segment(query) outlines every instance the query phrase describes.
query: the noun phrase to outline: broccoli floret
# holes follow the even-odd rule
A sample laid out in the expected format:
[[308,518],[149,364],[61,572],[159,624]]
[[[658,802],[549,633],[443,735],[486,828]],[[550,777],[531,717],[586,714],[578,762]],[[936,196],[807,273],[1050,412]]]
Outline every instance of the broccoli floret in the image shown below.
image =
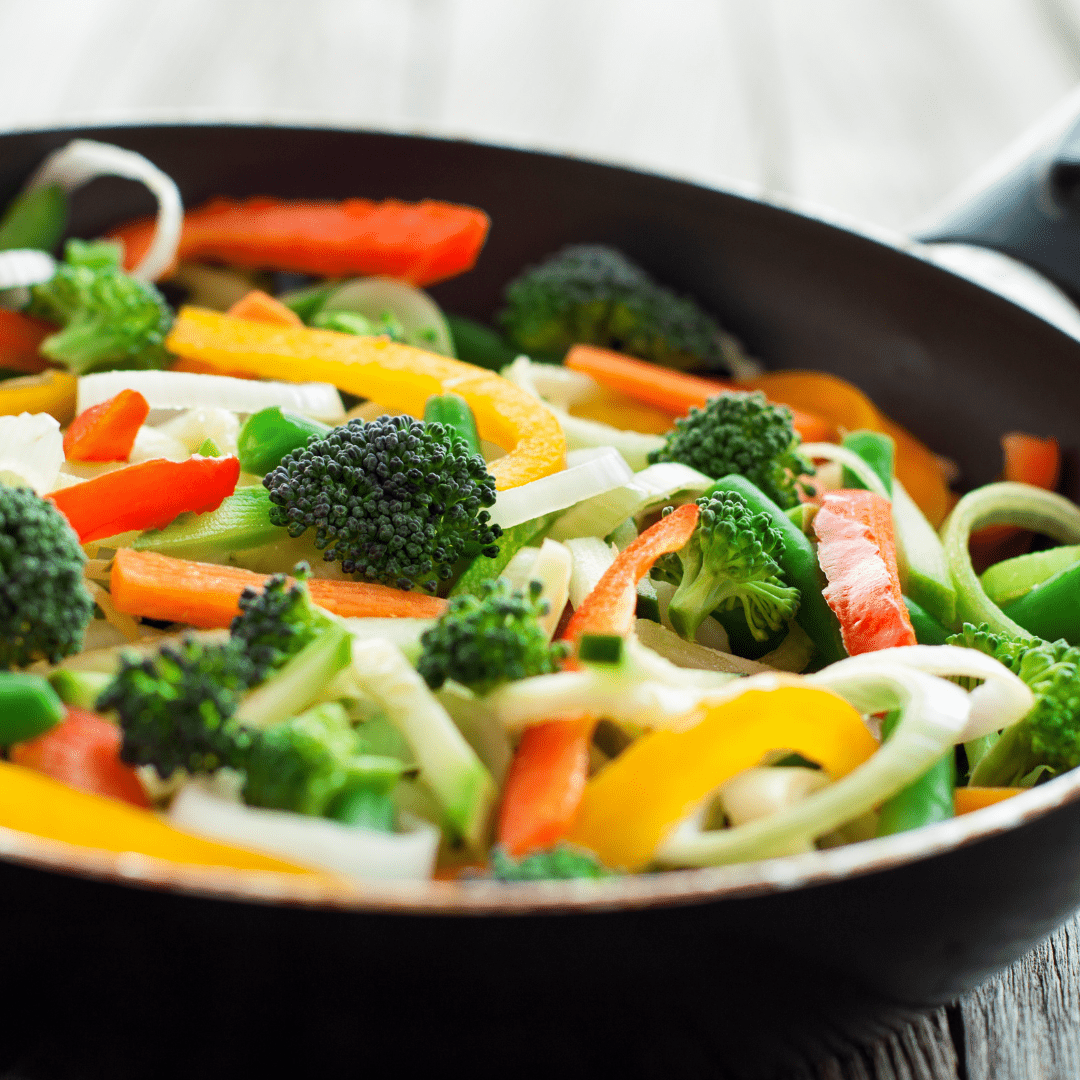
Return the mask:
[[693,302],[659,285],[643,270],[616,249],[601,245],[570,245],[538,266],[529,268],[506,288],[507,307],[499,318],[509,342],[534,358],[559,360],[575,342],[617,349],[673,368],[700,368],[730,372],[730,353],[736,349],[715,321]]
[[1023,719],[1007,728],[972,770],[970,784],[978,786],[1013,786],[1042,765],[1055,774],[1080,766],[1080,649],[1062,640],[1052,642],[991,632],[986,624],[977,627],[965,623],[961,633],[950,636],[947,643],[978,650],[997,659],[1022,680],[1035,694],[1035,705]]
[[294,572],[299,580],[290,587],[285,574],[274,574],[261,590],[250,587],[244,589],[239,600],[240,614],[233,619],[230,630],[230,639],[240,642],[256,670],[256,681],[261,681],[269,672],[282,666],[287,659],[301,651],[327,626],[327,616],[312,605],[307,588],[302,583],[308,577],[309,567],[301,563]]
[[326,703],[266,730],[253,733],[251,743],[241,761],[246,774],[242,797],[250,805],[332,818],[349,823],[392,829],[393,807],[389,794],[405,769],[400,759],[371,754],[339,703]]
[[44,659],[53,664],[81,649],[86,628],[93,615],[93,602],[84,584],[83,569],[86,559],[77,537],[65,518],[53,505],[27,489],[0,486],[0,669],[6,670]]
[[373,319],[358,312],[350,311],[323,311],[316,312],[309,322],[312,327],[360,336],[388,336],[392,341],[405,342],[407,338],[405,328],[398,318],[389,310],[383,312],[378,319]]
[[153,765],[166,780],[180,767],[194,773],[211,772],[222,766],[240,767],[252,737],[233,717],[245,692],[257,682],[256,669],[239,641],[213,645],[187,638],[177,646],[163,646],[156,655],[140,659],[122,656],[119,670],[97,700],[97,710],[117,712],[123,734],[120,757],[131,765]]
[[562,642],[550,643],[538,619],[548,611],[548,603],[540,599],[542,587],[538,581],[530,582],[528,594],[512,589],[504,578],[481,582],[478,595],[462,595],[452,598],[447,609],[432,628],[421,636],[422,650],[416,668],[431,689],[438,689],[450,678],[481,695],[507,682],[556,671],[560,660],[567,655],[567,645]]
[[792,412],[785,406],[768,403],[763,393],[732,392],[719,394],[709,400],[704,408],[692,408],[686,417],[677,419],[663,446],[649,453],[649,463],[673,461],[683,463],[717,480],[730,474],[742,474],[784,510],[799,504],[798,477],[815,473],[813,465],[799,453],[800,436],[794,431]]
[[741,604],[749,628],[756,640],[766,640],[769,631],[780,629],[797,612],[801,596],[797,588],[786,585],[774,554],[782,542],[782,535],[770,522],[766,513],[754,515],[745,499],[736,492],[721,492],[696,500],[700,513],[698,524],[688,543],[675,555],[660,560],[653,572],[677,585],[667,610],[673,628],[686,640],[693,640],[702,621],[716,609],[729,610]]
[[42,353],[77,374],[106,369],[158,369],[167,367],[169,358],[163,344],[174,319],[170,308],[154,286],[137,280],[121,271],[121,246],[105,242],[88,243],[69,239],[65,249],[65,260],[48,282],[32,287],[30,313],[63,328],[43,341],[40,347]]
[[506,882],[578,879],[601,879],[613,876],[612,872],[599,863],[591,854],[565,846],[559,846],[548,851],[534,853],[517,860],[513,859],[499,846],[492,849],[489,861],[489,873],[492,878]]
[[470,453],[464,440],[439,424],[429,424],[404,416],[384,416],[367,423],[355,419],[320,438],[312,437],[305,448],[291,452],[263,480],[271,499],[270,520],[297,538],[309,528],[315,528],[315,545],[329,562],[340,561],[343,572],[402,589],[418,586],[434,594],[440,582],[450,579],[457,559],[497,555],[501,527],[489,524],[487,509],[495,502],[495,484],[480,455]]

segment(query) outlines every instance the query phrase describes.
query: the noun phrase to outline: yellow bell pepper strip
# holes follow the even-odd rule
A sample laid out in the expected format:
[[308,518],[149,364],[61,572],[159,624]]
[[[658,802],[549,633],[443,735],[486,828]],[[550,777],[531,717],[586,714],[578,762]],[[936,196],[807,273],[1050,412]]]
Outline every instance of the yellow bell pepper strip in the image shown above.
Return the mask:
[[607,867],[640,870],[647,866],[665,835],[726,780],[759,763],[769,751],[790,750],[821,765],[832,780],[842,777],[867,760],[878,748],[855,708],[830,691],[798,685],[786,685],[770,690],[749,689],[738,696],[708,708],[698,725],[683,731],[660,730],[641,737],[587,782],[576,820],[566,836],[568,841],[591,849]]
[[242,372],[266,378],[301,382],[326,381],[349,393],[374,400],[386,407],[421,417],[430,396],[454,391],[467,401],[473,412],[481,437],[509,451],[489,465],[499,491],[517,487],[565,468],[565,440],[557,419],[541,402],[491,371],[380,337],[361,337],[316,329],[283,327],[236,318],[200,308],[183,307],[166,342],[168,349],[183,359],[208,364],[219,372]]
[[999,802],[1021,793],[1025,789],[1017,787],[959,787],[954,790],[954,810],[956,816],[967,814]]
[[315,872],[275,858],[197,837],[170,827],[151,811],[143,810],[117,800],[77,790],[33,770],[6,762],[0,762],[0,826],[73,845],[113,852],[131,852],[184,864],[224,867],[295,874],[311,874]]
[[902,427],[883,415],[866,395],[851,383],[827,373],[799,371],[768,372],[739,385],[762,390],[770,400],[813,413],[827,420],[843,431],[870,430],[890,434],[896,445],[895,474],[926,516],[936,528],[940,525],[951,507],[950,493],[940,464],[931,450]]
[[49,413],[62,425],[71,420],[75,413],[77,386],[77,378],[69,373],[56,370],[49,370],[39,374],[12,378],[0,383],[0,415],[17,415],[21,413]]

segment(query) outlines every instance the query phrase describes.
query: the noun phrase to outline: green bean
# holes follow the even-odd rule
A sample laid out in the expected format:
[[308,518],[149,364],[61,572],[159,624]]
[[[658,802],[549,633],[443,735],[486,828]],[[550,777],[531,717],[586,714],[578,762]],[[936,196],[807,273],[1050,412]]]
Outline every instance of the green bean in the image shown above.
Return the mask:
[[48,731],[64,718],[65,710],[62,701],[44,677],[38,675],[20,672],[2,672],[0,676],[0,746],[7,746],[33,738]]
[[[850,433],[843,439],[842,446],[854,452],[870,466],[881,480],[891,498],[894,469],[895,445],[893,438],[875,431],[861,430]],[[845,488],[861,489],[866,487],[854,473],[845,468],[842,474],[842,483]]]
[[454,392],[430,396],[425,405],[423,420],[427,423],[439,422],[454,433],[462,437],[468,444],[471,453],[481,454],[481,444],[472,410],[464,398]]
[[1080,562],[1055,574],[1033,588],[1020,598],[1002,607],[1004,614],[1031,633],[1050,641],[1063,638],[1073,645],[1080,644]]
[[920,605],[905,594],[904,600],[918,643],[926,645],[944,645],[950,632]]
[[[877,829],[878,837],[912,830],[935,822],[950,819],[955,815],[954,792],[956,781],[955,752],[951,747],[948,752],[915,780],[887,800],[882,807]],[[901,717],[898,711],[887,715],[882,724],[883,741],[888,739]]]

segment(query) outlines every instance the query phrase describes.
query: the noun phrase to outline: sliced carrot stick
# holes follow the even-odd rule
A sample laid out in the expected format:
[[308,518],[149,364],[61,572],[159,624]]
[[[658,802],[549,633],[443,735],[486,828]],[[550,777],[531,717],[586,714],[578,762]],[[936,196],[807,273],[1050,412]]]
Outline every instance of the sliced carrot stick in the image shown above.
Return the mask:
[[34,374],[43,371],[49,366],[47,360],[39,354],[39,347],[42,341],[57,330],[54,326],[14,311],[0,308],[0,368]]
[[813,525],[818,541],[818,559],[829,584],[822,594],[839,620],[844,645],[851,656],[890,647],[916,644],[916,637],[902,596],[898,573],[890,502],[886,499],[866,490],[845,490],[825,492]]
[[239,461],[235,456],[208,458],[196,456],[180,462],[158,459],[144,461],[53,492],[49,498],[65,516],[83,543],[137,529],[163,528],[184,512],[202,513],[216,509],[226,496],[233,494],[239,475]]
[[73,461],[122,461],[128,458],[139,430],[149,413],[149,405],[143,396],[135,390],[125,389],[111,399],[89,408],[77,416],[64,434],[63,446],[66,459]]
[[[347,199],[341,202],[291,201],[262,197],[241,200],[218,198],[186,213],[177,260],[216,259],[235,266],[256,268],[265,267],[336,277],[383,274],[422,287],[464,272],[473,266],[486,238],[490,219],[479,209],[432,200],[410,203],[394,200]],[[114,230],[110,237],[124,241],[126,267],[134,268],[149,245],[154,226],[152,219],[141,219]]]
[[592,717],[582,717],[553,721],[529,727],[522,737],[507,775],[498,824],[498,840],[512,856],[519,857],[531,851],[550,847],[568,832],[577,812],[588,776],[589,742],[595,721]]
[[699,513],[696,503],[686,503],[658,521],[628,545],[618,556],[571,617],[564,633],[565,639],[575,642],[584,634],[627,636],[632,626],[636,602],[636,586],[660,556],[682,549],[689,540],[697,524]]
[[992,805],[1018,794],[1025,789],[1013,787],[959,787],[954,790],[954,809],[957,816],[975,811],[984,807]]
[[[111,599],[118,610],[130,615],[183,623],[200,628],[227,628],[239,611],[238,601],[245,587],[262,589],[269,576],[236,567],[182,560],[157,553],[120,549],[114,559],[110,581]],[[309,591],[314,603],[342,617],[397,617],[436,618],[444,610],[446,601],[422,593],[406,592],[374,583],[313,579],[309,583]]]
[[116,799],[144,808],[150,805],[134,770],[119,759],[121,736],[119,728],[98,715],[79,708],[69,707],[65,719],[45,734],[11,747],[10,756],[14,763],[40,772],[79,790]]
[[282,325],[302,326],[303,322],[295,312],[273,297],[261,290],[256,289],[248,292],[228,309],[227,314],[239,318]]

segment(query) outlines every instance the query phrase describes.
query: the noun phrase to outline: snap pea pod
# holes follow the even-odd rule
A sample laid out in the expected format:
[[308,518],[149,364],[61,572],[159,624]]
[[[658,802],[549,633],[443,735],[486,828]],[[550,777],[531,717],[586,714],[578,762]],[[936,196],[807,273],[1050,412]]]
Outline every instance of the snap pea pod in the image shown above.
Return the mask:
[[257,476],[264,476],[279,465],[284,456],[293,451],[305,447],[311,435],[325,436],[332,428],[312,419],[285,411],[276,405],[262,410],[250,416],[242,427],[238,437],[238,455],[242,470]]
[[945,645],[950,632],[920,605],[909,597],[905,595],[903,599],[907,609],[918,643],[922,645]]
[[65,710],[61,699],[44,677],[22,672],[2,672],[0,676],[0,746],[7,746],[33,738],[48,731],[64,718]]
[[467,442],[472,453],[481,454],[481,445],[474,415],[467,401],[459,395],[451,393],[430,396],[425,405],[423,420],[427,423],[439,422],[463,438]]
[[[877,829],[877,836],[881,837],[915,829],[954,816],[954,791],[956,783],[955,752],[951,747],[941,758],[916,779],[883,803]],[[883,741],[887,740],[899,722],[900,712],[891,712],[884,718],[882,725]]]
[[1067,545],[1021,555],[996,563],[985,570],[980,577],[980,582],[990,600],[997,605],[1005,605],[1019,599],[1036,586],[1046,582],[1057,573],[1070,568],[1080,562],[1080,545]]
[[[842,446],[854,452],[868,464],[880,479],[891,498],[893,485],[895,446],[894,440],[887,435],[874,431],[861,430],[850,433],[843,439]],[[843,487],[861,489],[867,486],[851,471],[845,467],[842,472]]]
[[481,582],[499,577],[514,555],[523,547],[539,545],[562,511],[555,512],[524,522],[505,530],[498,541],[499,553],[493,558],[482,555],[477,555],[450,589],[449,596],[478,594]]
[[754,514],[765,513],[781,534],[781,546],[775,556],[788,582],[800,590],[801,597],[796,621],[815,644],[822,664],[829,664],[848,656],[842,641],[838,620],[823,597],[824,580],[819,568],[816,551],[809,539],[785,512],[742,475],[732,474],[715,482],[706,492],[706,496],[719,491],[735,492],[743,496]]
[[1080,562],[1036,585],[1017,600],[1001,607],[1005,615],[1031,633],[1051,642],[1063,638],[1073,645],[1080,644]]
[[468,363],[492,370],[498,371],[515,359],[517,352],[506,345],[502,338],[492,329],[476,321],[459,316],[447,315],[446,320],[449,326],[455,350],[458,358]]
[[64,189],[58,185],[50,185],[18,196],[8,207],[0,221],[0,250],[29,249],[52,251],[59,243],[66,227],[68,203]]

